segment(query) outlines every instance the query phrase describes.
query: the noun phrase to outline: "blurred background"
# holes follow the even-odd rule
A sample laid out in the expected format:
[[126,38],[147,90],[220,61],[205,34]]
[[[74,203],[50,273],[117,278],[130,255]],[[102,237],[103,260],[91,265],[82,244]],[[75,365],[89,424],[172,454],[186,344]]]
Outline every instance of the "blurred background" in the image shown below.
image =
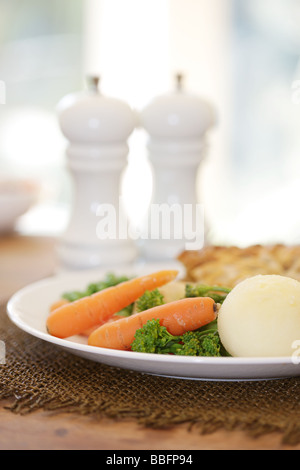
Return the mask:
[[[56,105],[64,95],[84,88],[86,74],[100,74],[102,92],[123,99],[136,109],[141,109],[153,98],[174,88],[174,75],[179,71],[184,74],[186,89],[210,101],[217,108],[218,124],[209,137],[209,151],[199,173],[199,193],[210,228],[210,240],[214,243],[243,245],[274,242],[295,243],[300,242],[300,213],[297,208],[300,197],[300,135],[298,128],[300,121],[300,4],[298,0],[22,0],[0,0],[0,81],[5,87],[5,103],[0,103],[0,178],[27,178],[39,184],[39,201],[18,221],[17,230],[26,234],[58,235],[63,231],[67,222],[71,193],[69,175],[65,167],[65,141],[58,127]],[[129,212],[136,214],[143,211],[150,197],[152,184],[145,146],[146,137],[141,129],[132,135],[127,169],[122,182]]]

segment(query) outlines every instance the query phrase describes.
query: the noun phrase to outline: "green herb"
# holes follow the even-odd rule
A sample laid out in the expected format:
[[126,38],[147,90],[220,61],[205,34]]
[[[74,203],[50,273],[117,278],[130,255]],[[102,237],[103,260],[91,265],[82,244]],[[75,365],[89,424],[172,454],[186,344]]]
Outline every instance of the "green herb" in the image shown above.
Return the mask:
[[161,326],[159,320],[154,319],[148,321],[141,329],[137,330],[134,340],[131,346],[131,350],[137,352],[164,354],[171,354],[185,356],[195,356],[218,357],[228,355],[222,346],[217,329],[217,322],[215,321],[206,326],[195,331],[190,331],[180,336],[174,336],[170,334],[164,326]]
[[[117,276],[112,273],[108,273],[104,279],[98,282],[89,284],[84,291],[72,291],[64,293],[62,297],[70,302],[73,302],[80,299],[91,295],[107,288],[115,286],[130,279],[126,276]],[[119,311],[117,315],[124,317],[132,315],[134,303]]]
[[62,297],[68,301],[72,302],[81,298],[89,296],[106,288],[114,286],[121,283],[129,280],[129,278],[125,276],[117,276],[112,273],[108,273],[104,279],[96,283],[92,283],[88,285],[85,291],[72,291],[64,293]]
[[217,303],[222,304],[227,296],[231,289],[229,288],[217,286],[198,285],[194,286],[190,284],[187,284],[185,290],[185,297],[189,298],[196,297],[210,297]]
[[158,289],[155,289],[151,291],[147,291],[137,300],[136,304],[137,312],[141,312],[164,304],[164,298],[163,296]]
[[134,303],[133,303],[131,304],[115,314],[119,316],[122,317],[127,317],[133,314]]

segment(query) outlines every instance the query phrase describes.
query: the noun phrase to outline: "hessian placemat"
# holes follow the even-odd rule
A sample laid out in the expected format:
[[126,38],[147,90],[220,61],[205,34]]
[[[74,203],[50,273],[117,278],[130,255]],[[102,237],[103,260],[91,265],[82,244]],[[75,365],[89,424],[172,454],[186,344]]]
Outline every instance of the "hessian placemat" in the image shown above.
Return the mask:
[[133,419],[142,425],[154,428],[163,428],[185,423],[193,430],[202,433],[210,433],[219,429],[230,430],[242,429],[253,436],[257,436],[272,432],[282,433],[282,444],[297,445],[300,441],[300,378],[254,382],[207,382],[166,378],[142,374],[107,366],[77,357],[51,344],[30,336],[12,324],[7,316],[5,305],[0,310],[0,338],[5,344],[5,364],[0,364],[0,399],[12,399],[12,403],[9,407],[12,412],[22,414],[38,410],[64,411],[93,416],[98,419],[104,418],[119,419]]

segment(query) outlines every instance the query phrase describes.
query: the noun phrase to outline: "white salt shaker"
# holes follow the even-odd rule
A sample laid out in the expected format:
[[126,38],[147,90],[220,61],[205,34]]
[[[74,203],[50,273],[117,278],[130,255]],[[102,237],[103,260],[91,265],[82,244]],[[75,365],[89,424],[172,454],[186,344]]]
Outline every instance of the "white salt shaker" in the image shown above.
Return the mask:
[[120,187],[122,173],[127,164],[127,158],[129,150],[127,142],[136,125],[135,114],[127,104],[118,99],[104,96],[99,89],[99,77],[90,77],[88,90],[67,95],[60,102],[58,106],[58,114],[60,127],[62,132],[69,142],[66,152],[67,165],[73,180],[73,197],[69,223],[57,246],[58,255],[61,265],[66,268],[77,269],[95,268],[95,267],[127,264],[134,260],[136,255],[136,248],[123,230],[120,236],[120,219],[126,217],[125,208],[120,206],[121,202]]
[[[140,114],[140,124],[146,131],[148,135],[148,153],[153,172],[153,193],[141,249],[145,258],[156,260],[173,259],[184,249],[197,249],[202,247],[205,235],[204,221],[200,203],[197,199],[197,177],[199,166],[204,156],[206,149],[206,136],[209,129],[215,124],[216,118],[215,111],[212,105],[198,96],[185,91],[182,84],[183,78],[179,73],[176,77],[176,86],[174,91],[157,97],[144,108]],[[168,223],[171,229],[168,235]],[[168,207],[174,210],[168,212]]]

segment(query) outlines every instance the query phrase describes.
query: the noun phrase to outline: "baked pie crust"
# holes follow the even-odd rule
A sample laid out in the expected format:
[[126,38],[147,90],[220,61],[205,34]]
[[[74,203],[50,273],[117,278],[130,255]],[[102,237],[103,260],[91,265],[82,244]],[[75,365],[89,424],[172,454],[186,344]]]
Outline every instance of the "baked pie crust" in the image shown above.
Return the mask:
[[233,287],[246,278],[260,274],[277,274],[290,277],[300,281],[300,246],[287,246],[278,244],[270,246],[260,245],[251,246],[246,248],[218,246],[207,246],[199,251],[185,251],[180,254],[178,259],[184,266],[186,270],[186,281],[191,282],[202,283],[210,285],[220,285],[229,287]]

